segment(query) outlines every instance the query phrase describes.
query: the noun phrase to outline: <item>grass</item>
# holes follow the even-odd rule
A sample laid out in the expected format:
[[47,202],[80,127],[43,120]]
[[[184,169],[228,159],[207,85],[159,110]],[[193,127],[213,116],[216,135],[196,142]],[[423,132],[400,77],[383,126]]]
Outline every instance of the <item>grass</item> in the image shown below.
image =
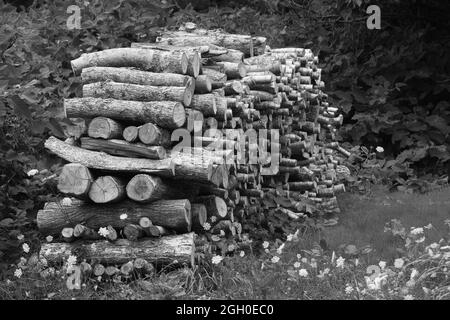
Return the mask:
[[[435,257],[428,256],[430,248],[418,241],[418,236],[408,232],[411,227],[421,227],[432,223],[433,228],[425,230],[427,243],[436,242],[448,235],[448,226],[443,223],[449,216],[450,205],[445,193],[438,193],[423,197],[409,194],[389,193],[383,187],[375,186],[370,194],[362,195],[348,193],[341,196],[342,215],[337,226],[327,228],[320,234],[307,233],[284,243],[267,243],[268,249],[264,251],[259,243],[255,244],[260,254],[256,256],[249,245],[242,254],[239,250],[234,256],[224,257],[222,261],[214,265],[209,257],[194,267],[181,269],[128,279],[85,279],[83,289],[70,291],[66,288],[64,272],[57,273],[45,279],[25,267],[22,278],[16,280],[11,274],[10,281],[0,281],[0,299],[218,299],[400,299],[413,297],[420,299],[448,299],[450,295],[449,272],[447,268],[449,255],[444,251],[446,240],[441,241],[434,250]],[[373,277],[380,280],[387,269],[389,276],[383,290],[368,289],[366,267],[371,265],[376,267],[381,260],[386,261],[387,267]],[[385,224],[392,219],[401,220],[407,232],[403,239],[388,232],[383,232]],[[346,252],[346,246],[351,244],[360,249],[368,245],[374,249],[370,252]],[[393,267],[395,258],[402,258],[406,265],[401,269]],[[418,269],[417,283],[411,286],[410,275],[414,269]],[[325,250],[318,244],[318,239],[325,239],[329,248]],[[341,255],[346,261],[340,266],[336,263]],[[407,237],[413,244],[405,248],[404,241]],[[327,268],[330,273],[322,275]]]

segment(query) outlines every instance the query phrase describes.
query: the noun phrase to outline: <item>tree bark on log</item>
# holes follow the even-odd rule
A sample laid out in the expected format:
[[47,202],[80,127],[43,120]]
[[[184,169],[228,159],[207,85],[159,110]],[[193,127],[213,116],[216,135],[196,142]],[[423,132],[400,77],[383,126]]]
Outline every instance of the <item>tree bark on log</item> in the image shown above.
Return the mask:
[[225,74],[227,75],[227,79],[239,79],[245,77],[247,73],[245,66],[242,62],[237,63],[233,62],[217,62],[216,64],[220,66],[224,69]]
[[117,202],[125,198],[125,183],[120,179],[116,177],[110,176],[101,176],[94,181],[89,192],[89,198],[95,203],[102,203],[100,204]]
[[84,98],[64,99],[64,106],[66,117],[81,117],[90,118],[99,116],[103,116],[118,120],[126,121],[141,124],[149,122],[158,123],[158,125],[165,128],[174,129],[181,127],[185,121],[185,111],[182,103],[171,101],[156,101],[146,102],[95,98],[88,97]]
[[144,144],[138,143],[133,144],[122,140],[115,140],[117,139],[108,140],[94,139],[86,137],[80,138],[81,144],[81,148],[90,150],[106,152],[108,154],[126,157],[133,157],[153,159],[159,160],[160,159],[164,159],[166,156],[166,152],[164,148],[160,146],[148,146]]
[[104,264],[121,264],[140,257],[150,263],[157,264],[172,264],[175,260],[180,264],[194,265],[194,261],[195,247],[194,243],[195,233],[188,233],[186,234],[170,236],[133,242],[125,240],[118,243],[112,243],[107,241],[87,242],[78,242],[70,244],[62,243],[46,243],[42,245],[39,253],[40,257],[44,258],[51,264],[60,263],[66,261],[69,255],[77,253],[80,258],[88,260],[94,260]]
[[204,116],[211,116],[215,115],[217,111],[216,100],[215,95],[211,93],[207,94],[196,94],[193,96],[192,101],[190,107],[192,109],[197,110],[202,112]]
[[127,158],[108,155],[102,152],[91,151],[70,145],[54,137],[50,137],[45,141],[45,146],[48,150],[67,161],[81,164],[89,168],[110,171],[117,171],[143,173],[148,173],[165,176],[173,176],[175,172],[174,168],[174,164],[171,159],[155,160],[136,158]]
[[191,208],[189,200],[185,199],[179,200],[161,200],[153,202],[149,204],[140,204],[130,201],[125,200],[115,204],[98,205],[80,201],[73,201],[69,204],[65,204],[61,202],[52,202],[46,203],[43,209],[38,211],[37,220],[37,224],[40,231],[44,234],[59,234],[64,227],[74,227],[75,225],[83,223],[87,228],[96,229],[109,225],[120,230],[129,223],[138,224],[142,217],[148,217],[155,224],[180,232],[189,232],[191,229]]
[[58,179],[58,183],[57,187],[59,191],[67,195],[82,199],[87,199],[89,191],[93,182],[93,178],[92,175],[87,167],[77,163],[70,163],[65,165],[64,165]]
[[175,73],[182,74],[186,74],[188,66],[188,59],[185,53],[180,51],[176,52],[136,48],[116,48],[114,49],[109,49],[97,52],[83,54],[78,58],[71,61],[72,68],[75,74],[79,74],[83,68],[99,66],[106,67],[132,67],[146,71]]
[[199,75],[195,80],[195,93],[200,94],[202,94],[211,92],[212,88],[212,84],[211,80],[208,76],[204,75]]
[[156,73],[125,68],[105,67],[90,67],[82,70],[81,77],[82,83],[85,84],[100,82],[111,81],[119,83],[125,83],[141,85],[175,87],[191,87],[195,81],[192,77],[184,75],[172,73]]
[[220,198],[213,195],[211,196],[201,196],[194,199],[194,202],[204,204],[207,210],[207,213],[208,217],[214,216],[220,219],[222,219],[226,217],[228,212],[228,209],[226,204],[224,200]]
[[173,101],[182,102],[185,106],[189,106],[194,92],[195,87],[179,87],[157,86],[141,85],[108,81],[106,82],[97,82],[83,85],[83,97],[106,98],[111,98],[121,100],[144,101]]

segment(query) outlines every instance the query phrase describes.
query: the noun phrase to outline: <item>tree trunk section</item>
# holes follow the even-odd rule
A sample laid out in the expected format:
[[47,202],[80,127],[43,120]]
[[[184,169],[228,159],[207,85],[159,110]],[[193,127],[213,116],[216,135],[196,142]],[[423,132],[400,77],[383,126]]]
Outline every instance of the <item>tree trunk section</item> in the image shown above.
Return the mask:
[[116,177],[110,176],[101,176],[94,181],[89,192],[89,198],[95,203],[102,203],[100,204],[117,202],[125,198],[125,186],[124,182],[120,179]]
[[57,187],[59,191],[67,195],[82,199],[87,199],[89,191],[93,182],[93,178],[88,168],[87,167],[77,163],[70,163],[65,165],[64,165],[58,179],[58,183]]

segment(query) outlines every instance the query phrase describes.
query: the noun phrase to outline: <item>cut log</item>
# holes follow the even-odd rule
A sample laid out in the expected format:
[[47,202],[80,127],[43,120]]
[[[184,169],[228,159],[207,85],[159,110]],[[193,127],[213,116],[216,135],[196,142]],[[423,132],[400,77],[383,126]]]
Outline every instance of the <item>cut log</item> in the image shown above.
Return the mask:
[[86,199],[88,195],[93,179],[92,175],[87,167],[77,163],[71,163],[64,165],[58,179],[58,183],[57,187],[59,191],[67,195],[82,199]]
[[204,121],[204,116],[202,112],[194,109],[186,108],[186,118],[187,120],[185,125],[186,129],[190,132],[201,132],[202,130],[203,125]]
[[207,214],[209,218],[210,217],[214,216],[220,219],[222,219],[226,217],[228,212],[227,206],[224,200],[223,199],[212,195],[213,196],[201,196],[194,199],[194,202],[204,204],[207,210]]
[[207,210],[205,205],[200,203],[194,203],[191,205],[192,217],[192,226],[194,230],[202,230],[203,228],[204,223],[206,223],[207,219]]
[[[93,273],[96,277],[100,277],[105,273],[105,269],[106,269],[102,264],[98,263],[94,265],[93,269]],[[42,253],[42,250],[43,246],[41,246],[41,251],[40,255],[41,257],[43,256],[50,255],[52,251],[52,250],[52,248],[49,248],[50,250]],[[53,250],[54,251],[58,249],[58,244],[56,244],[56,246]],[[54,261],[56,264],[58,258],[56,256]]]
[[194,87],[179,87],[157,86],[141,85],[108,81],[106,82],[97,82],[83,85],[83,97],[106,98],[110,98],[122,100],[145,101],[174,101],[181,102],[186,106],[190,105],[193,93]]
[[71,242],[75,240],[73,235],[74,229],[70,227],[66,227],[62,229],[61,234],[62,237],[65,242]]
[[204,75],[199,75],[195,80],[195,93],[198,94],[202,94],[211,92],[212,88],[212,85],[211,80],[208,76]]
[[[80,259],[95,260],[105,264],[119,264],[126,263],[136,258],[141,258],[150,263],[171,264],[176,260],[178,264],[184,264],[193,265],[194,261],[195,248],[194,241],[195,233],[186,233],[188,234],[177,235],[145,240],[136,242],[132,242],[124,240],[117,244],[106,241],[100,241],[92,243],[86,242],[78,242],[70,244],[62,243],[46,243],[41,246],[40,257],[44,258],[51,264],[60,263],[66,261],[69,256],[77,251],[81,253]],[[100,275],[94,266],[94,275],[101,276],[104,272],[104,268]]]
[[138,131],[139,127],[135,126],[129,126],[125,128],[122,134],[123,137],[125,141],[129,142],[131,142],[129,143],[138,141]]
[[139,225],[133,224],[129,224],[125,226],[123,230],[123,234],[128,240],[132,241],[136,241],[146,235],[144,229]]
[[103,117],[95,117],[90,123],[88,129],[88,135],[93,138],[112,139],[118,138],[122,136],[123,129],[122,125],[115,121],[109,118]]
[[86,240],[98,240],[103,238],[98,234],[98,232],[93,229],[89,228],[84,225],[80,224],[76,224],[78,225],[75,225],[73,234],[76,238],[80,238]]
[[147,217],[142,217],[139,221],[139,225],[143,228],[149,228],[152,224],[151,220]]
[[[227,76],[226,74],[216,70],[208,68],[204,67],[206,68],[203,68],[203,75],[204,75],[211,79],[211,80],[214,84],[215,82],[222,83],[226,81],[227,81]],[[213,84],[213,88],[214,90],[214,86]]]
[[144,144],[152,146],[157,146],[170,147],[171,143],[171,135],[169,131],[165,129],[161,128],[156,125],[152,123],[148,123],[139,127],[138,133],[139,139]]
[[59,202],[50,202],[46,204],[44,208],[38,212],[37,223],[41,232],[45,234],[58,234],[65,227],[72,227],[83,222],[87,228],[96,229],[109,225],[120,230],[126,225],[132,223],[137,225],[142,217],[147,217],[155,224],[180,232],[186,232],[190,231],[191,225],[191,217],[190,202],[184,198],[179,200],[161,200],[153,202],[150,204],[138,204],[134,202],[125,200],[116,204],[107,204],[101,206],[80,201],[74,201],[69,205]]
[[211,94],[195,94],[192,99],[192,101],[190,107],[191,108],[202,112],[204,116],[212,116],[216,114],[217,110],[216,103],[216,99],[214,94],[210,93]]
[[149,232],[152,237],[157,237],[164,236],[170,234],[170,233],[168,230],[161,226],[159,226],[153,225],[148,228]]
[[231,49],[227,49],[227,53],[211,57],[210,60],[218,62],[234,62],[236,63],[243,62],[244,54],[242,51]]
[[81,117],[90,118],[100,116],[105,116],[113,119],[131,122],[140,124],[148,122],[158,123],[159,126],[166,128],[173,129],[181,127],[185,121],[185,112],[182,103],[171,101],[157,101],[145,102],[95,98],[86,97],[82,98],[64,99],[64,106],[66,117]]
[[161,178],[144,174],[137,174],[128,183],[126,187],[126,192],[128,197],[133,200],[142,203],[147,203],[162,199],[176,199],[185,198],[194,195],[194,189],[185,190],[181,187],[176,187],[174,183],[164,182]]
[[95,139],[84,137],[80,139],[81,143],[81,148],[90,150],[106,152],[108,154],[126,157],[132,157],[154,159],[164,159],[166,156],[166,152],[164,148],[160,146],[148,146],[140,143],[136,143],[132,144],[122,140],[113,139],[109,140]]
[[176,87],[191,87],[193,82],[193,78],[189,76],[172,73],[155,73],[125,68],[103,67],[90,67],[82,70],[81,77],[83,84],[110,81],[121,83],[127,83],[141,85],[157,86]]
[[117,202],[125,198],[125,186],[124,182],[120,179],[116,177],[110,176],[101,176],[94,181],[89,192],[89,197],[93,202],[98,203],[110,203]]
[[216,64],[222,67],[224,71],[227,76],[227,79],[239,79],[245,77],[247,73],[245,66],[242,62],[237,63],[235,62],[217,62]]
[[188,58],[184,52],[174,52],[148,49],[134,48],[116,48],[114,49],[109,49],[97,52],[83,54],[78,58],[71,61],[72,68],[75,74],[79,74],[83,68],[99,66],[106,67],[132,67],[146,71],[175,73],[182,74],[186,74],[188,66]]
[[70,145],[54,137],[50,137],[45,141],[45,146],[48,150],[67,161],[81,164],[89,168],[103,170],[112,171],[135,172],[149,173],[164,176],[172,176],[175,174],[174,163],[171,159],[156,160],[135,158],[128,158],[112,156],[106,154],[102,152],[91,151]]

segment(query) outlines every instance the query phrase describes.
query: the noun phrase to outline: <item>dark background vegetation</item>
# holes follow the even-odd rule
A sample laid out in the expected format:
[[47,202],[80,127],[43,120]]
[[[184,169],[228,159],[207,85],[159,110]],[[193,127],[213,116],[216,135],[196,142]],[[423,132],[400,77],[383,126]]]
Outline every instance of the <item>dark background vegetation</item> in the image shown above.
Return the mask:
[[[57,159],[46,154],[42,144],[50,134],[63,137],[63,126],[68,121],[61,118],[62,98],[80,96],[80,81],[70,70],[70,61],[82,53],[129,45],[132,41],[153,41],[160,27],[174,28],[187,21],[192,21],[205,28],[220,28],[232,33],[242,33],[266,36],[271,47],[309,47],[319,56],[326,88],[333,104],[341,107],[345,116],[345,124],[338,136],[340,140],[356,146],[384,147],[385,151],[377,162],[382,181],[389,184],[403,184],[418,177],[448,174],[450,170],[450,47],[450,2],[431,0],[416,1],[308,0],[211,1],[206,0],[128,1],[39,1],[0,1],[0,242],[0,272],[7,267],[6,260],[15,259],[18,246],[17,235],[22,232],[38,246],[39,241],[34,222],[37,210],[57,193],[53,182],[44,182],[45,178],[58,171],[60,165]],[[368,30],[366,8],[370,3],[381,7],[381,30]],[[67,7],[74,4],[81,8],[81,30],[67,30]],[[34,177],[26,176],[29,169],[37,169],[41,172]]]

